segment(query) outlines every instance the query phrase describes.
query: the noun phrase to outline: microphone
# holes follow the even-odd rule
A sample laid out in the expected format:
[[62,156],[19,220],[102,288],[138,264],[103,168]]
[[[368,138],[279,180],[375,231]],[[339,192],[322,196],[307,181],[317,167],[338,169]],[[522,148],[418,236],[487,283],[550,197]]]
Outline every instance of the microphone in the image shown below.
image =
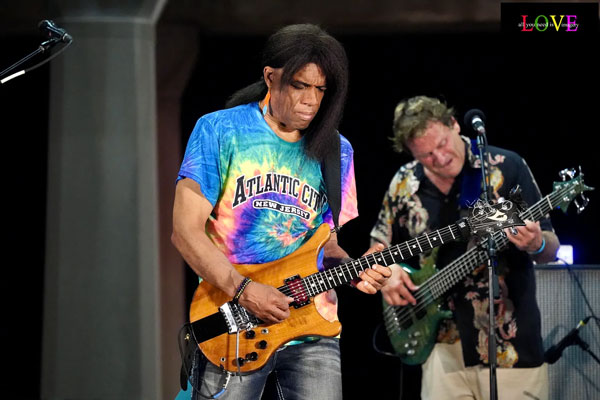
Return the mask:
[[589,316],[579,322],[576,327],[571,330],[567,335],[556,344],[550,347],[544,354],[544,358],[547,363],[552,364],[556,362],[561,356],[564,349],[569,346],[575,344],[577,341],[578,336],[578,332],[580,328],[587,324],[587,323],[591,317]]
[[465,114],[464,118],[464,122],[466,126],[472,127],[474,131],[480,134],[485,135],[485,115],[481,110],[477,109],[471,109]]
[[69,43],[72,41],[72,37],[63,29],[59,27],[51,20],[43,20],[38,24],[38,28],[50,39],[55,38],[65,43]]

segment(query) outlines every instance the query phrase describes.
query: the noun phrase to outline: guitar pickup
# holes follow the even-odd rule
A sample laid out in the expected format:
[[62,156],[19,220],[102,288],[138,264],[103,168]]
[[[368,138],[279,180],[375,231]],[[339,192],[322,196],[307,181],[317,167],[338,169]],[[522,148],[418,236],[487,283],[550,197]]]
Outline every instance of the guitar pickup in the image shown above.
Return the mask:
[[291,277],[284,280],[286,291],[289,296],[294,298],[294,301],[290,304],[296,309],[300,308],[310,303],[310,299],[303,281],[299,274],[295,276]]

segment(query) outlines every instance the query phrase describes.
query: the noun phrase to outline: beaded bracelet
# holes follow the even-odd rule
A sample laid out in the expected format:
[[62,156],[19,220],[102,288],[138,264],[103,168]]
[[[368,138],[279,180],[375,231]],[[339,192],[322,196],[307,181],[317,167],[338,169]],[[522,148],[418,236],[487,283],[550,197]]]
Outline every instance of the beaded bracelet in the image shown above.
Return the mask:
[[237,302],[250,282],[252,281],[252,279],[248,277],[245,277],[239,286],[235,294],[232,301]]
[[545,238],[543,238],[542,243],[539,249],[533,252],[528,252],[528,254],[533,255],[537,255],[543,252],[544,249],[546,244]]

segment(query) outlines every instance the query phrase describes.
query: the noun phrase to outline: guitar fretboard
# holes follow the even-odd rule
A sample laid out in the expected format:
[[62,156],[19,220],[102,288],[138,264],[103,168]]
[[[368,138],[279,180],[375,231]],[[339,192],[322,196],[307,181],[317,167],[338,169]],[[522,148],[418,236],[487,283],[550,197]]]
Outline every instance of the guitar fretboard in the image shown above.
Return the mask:
[[400,244],[391,246],[380,252],[369,254],[358,259],[347,262],[330,269],[307,276],[303,280],[308,296],[312,297],[318,294],[350,282],[359,277],[360,273],[376,264],[387,266],[397,263],[430,250],[445,243],[457,240],[464,237],[468,234],[469,228],[466,221],[462,220],[457,223],[433,232],[427,233]]

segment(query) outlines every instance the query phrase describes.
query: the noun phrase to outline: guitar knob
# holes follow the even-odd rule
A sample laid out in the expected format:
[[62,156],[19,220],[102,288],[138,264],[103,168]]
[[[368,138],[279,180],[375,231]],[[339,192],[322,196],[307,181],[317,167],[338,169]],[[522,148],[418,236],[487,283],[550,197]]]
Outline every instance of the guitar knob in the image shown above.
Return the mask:
[[414,331],[413,337],[417,337],[421,336],[421,332],[420,331],[416,331],[415,333]]
[[250,361],[256,361],[258,358],[258,354],[256,352],[252,352],[246,355],[246,359]]
[[267,341],[263,340],[262,340],[257,344],[259,349],[266,349],[267,347],[267,343],[268,345]]
[[408,349],[407,355],[412,356],[415,354],[415,350],[414,349],[410,349],[409,351]]
[[237,360],[237,366],[241,366],[240,367],[244,365],[245,361],[245,359],[240,357]]
[[246,339],[253,339],[256,335],[256,334],[253,330],[249,330],[245,332],[245,335]]
[[417,340],[413,340],[410,342],[412,346],[416,346],[418,345],[418,341]]

